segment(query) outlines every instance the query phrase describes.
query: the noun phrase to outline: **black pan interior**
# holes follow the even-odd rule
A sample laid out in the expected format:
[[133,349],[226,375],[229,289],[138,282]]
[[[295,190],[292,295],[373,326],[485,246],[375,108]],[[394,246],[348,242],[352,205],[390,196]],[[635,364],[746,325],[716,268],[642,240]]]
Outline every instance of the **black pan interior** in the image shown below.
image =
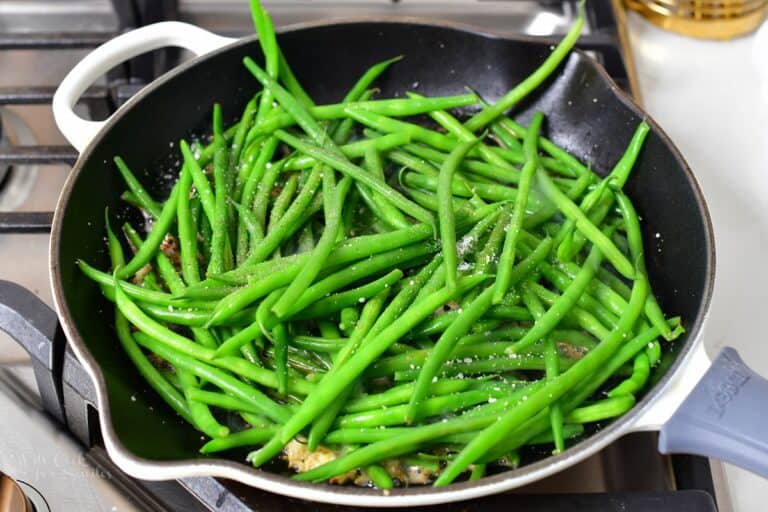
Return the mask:
[[[99,290],[76,269],[76,259],[83,259],[102,268],[108,268],[104,237],[104,207],[114,212],[124,212],[118,197],[125,188],[111,160],[121,154],[157,197],[162,197],[177,172],[178,157],[168,157],[182,137],[207,132],[212,102],[221,102],[227,117],[234,119],[257,88],[257,83],[241,64],[243,56],[260,56],[256,41],[243,42],[161,81],[112,122],[101,139],[80,160],[68,200],[63,203],[61,229],[52,235],[66,304],[64,315],[71,314],[71,322],[100,366],[108,388],[113,426],[124,446],[137,455],[156,460],[197,458],[202,436],[182,422],[149,391],[122,352],[113,333],[113,307],[101,297]],[[314,27],[282,33],[280,43],[299,79],[318,103],[335,102],[372,63],[398,55],[406,56],[378,82],[382,97],[401,96],[410,89],[426,95],[462,94],[466,84],[493,101],[528,75],[549,54],[549,46],[530,42],[499,39],[450,28],[403,23],[371,22]],[[627,189],[643,219],[648,265],[653,287],[666,313],[682,316],[688,327],[699,321],[706,304],[712,262],[706,215],[691,176],[664,136],[655,128],[649,137]],[[515,115],[524,122],[538,109],[546,113],[548,137],[593,166],[598,173],[605,174],[620,156],[642,117],[616,95],[602,73],[582,54],[573,54],[553,79],[516,110]],[[676,354],[687,341],[683,337],[670,350]]]

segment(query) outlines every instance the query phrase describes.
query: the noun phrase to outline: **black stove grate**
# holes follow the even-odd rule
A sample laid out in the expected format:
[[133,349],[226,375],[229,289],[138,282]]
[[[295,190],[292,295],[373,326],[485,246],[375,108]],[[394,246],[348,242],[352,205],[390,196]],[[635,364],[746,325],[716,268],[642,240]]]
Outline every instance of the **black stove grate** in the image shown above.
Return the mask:
[[[43,401],[49,408],[87,448],[86,458],[103,472],[143,509],[153,511],[186,510],[190,512],[212,510],[235,512],[282,509],[287,512],[326,511],[347,511],[353,508],[316,504],[290,499],[214,478],[195,478],[164,482],[147,482],[134,479],[120,472],[106,455],[98,430],[97,411],[92,407],[94,392],[90,380],[69,351],[65,352],[63,336],[56,336],[56,347],[37,348],[37,360],[57,361],[58,369],[47,364],[37,379]],[[668,510],[683,511],[715,510],[713,485],[708,460],[691,456],[674,456],[672,469],[678,490],[628,493],[565,494],[506,494],[468,502],[420,509],[459,512],[489,511],[514,509],[532,511],[581,511],[622,510],[637,512]],[[615,8],[617,0],[590,1],[587,5],[591,33],[580,40],[579,47],[593,53],[621,88],[637,95],[631,59],[624,52],[621,12]],[[159,52],[149,56],[140,57],[108,74],[107,86],[94,86],[80,98],[94,116],[102,117],[112,112],[143,85],[168,68],[175,54]],[[112,37],[113,33],[46,33],[0,34],[0,50],[43,49],[52,51],[95,47]],[[78,153],[70,146],[36,145],[0,147],[0,167],[19,167],[34,164],[57,164],[73,167]],[[157,21],[178,18],[177,0],[113,0],[121,31]],[[53,212],[12,212],[0,212],[0,234],[50,233]],[[56,88],[31,85],[23,87],[0,87],[0,107],[8,105],[48,105]],[[541,38],[546,42],[557,43],[555,38]]]

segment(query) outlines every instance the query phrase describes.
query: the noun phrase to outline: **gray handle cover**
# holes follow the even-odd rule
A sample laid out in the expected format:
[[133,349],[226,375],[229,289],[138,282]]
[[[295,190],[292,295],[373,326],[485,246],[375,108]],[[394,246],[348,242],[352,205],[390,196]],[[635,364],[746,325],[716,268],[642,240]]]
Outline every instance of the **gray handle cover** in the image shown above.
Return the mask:
[[768,422],[765,417],[768,410],[768,382],[745,365],[735,349],[726,346],[720,353],[690,394],[661,430],[659,440],[659,450],[663,453],[689,453],[713,457],[729,462],[768,478]]

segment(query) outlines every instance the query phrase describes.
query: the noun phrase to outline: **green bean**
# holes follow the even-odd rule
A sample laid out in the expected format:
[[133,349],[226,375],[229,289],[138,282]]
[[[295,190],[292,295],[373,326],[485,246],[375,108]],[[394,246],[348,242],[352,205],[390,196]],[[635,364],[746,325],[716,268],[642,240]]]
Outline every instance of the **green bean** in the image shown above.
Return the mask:
[[121,267],[117,273],[117,279],[123,279],[133,275],[153,258],[170,228],[176,216],[176,204],[179,188],[178,184],[176,184],[162,210],[161,214],[155,223],[145,242],[138,250],[134,256],[125,266]]
[[118,338],[124,350],[140,374],[155,391],[183,418],[189,423],[194,424],[193,418],[185,399],[163,376],[148,359],[138,346],[132,336],[128,322],[123,315],[116,311],[115,322],[115,327]]
[[599,421],[619,416],[623,414],[634,406],[635,400],[632,395],[623,395],[618,397],[604,399],[589,405],[580,407],[570,412],[565,419],[569,422],[574,423],[587,423]]
[[[554,402],[549,407],[550,428],[555,448],[555,454],[564,451],[563,416],[562,410],[558,402]],[[556,343],[551,334],[544,338],[544,349],[545,375],[547,382],[556,378],[560,370],[558,353]],[[536,295],[530,288],[529,283],[524,283],[522,290],[522,298],[526,305],[531,311],[538,322],[546,313],[543,306]]]
[[[466,312],[465,310],[472,301],[468,301],[466,305],[462,305],[461,310],[447,312],[437,316],[420,326],[416,333],[423,336],[431,336],[437,334],[442,333],[457,321],[461,319]],[[524,308],[513,306],[501,306],[487,308],[484,314],[486,318],[517,321],[531,321],[532,318],[529,312]]]
[[392,478],[384,468],[377,464],[374,464],[366,466],[365,471],[368,476],[376,487],[380,489],[392,489],[394,485]]
[[648,356],[644,353],[639,353],[634,360],[632,375],[623,381],[607,393],[608,398],[619,397],[623,395],[632,395],[642,389],[648,381],[650,374],[650,362]]
[[296,98],[299,103],[307,107],[314,105],[314,102],[304,90],[296,78],[285,57],[278,46],[279,58],[280,56],[279,67],[279,76],[285,85],[287,90]]
[[141,331],[155,338],[160,342],[172,347],[182,353],[203,360],[209,360],[213,358],[213,350],[199,345],[187,338],[178,334],[152,319],[143,312],[136,304],[131,301],[123,290],[119,281],[115,278],[114,285],[115,297],[117,306],[122,314],[135,326]]
[[257,321],[253,321],[249,326],[223,341],[220,346],[216,349],[214,356],[219,357],[225,355],[232,355],[238,351],[241,347],[255,339],[257,339],[261,334],[261,327]]
[[[583,403],[585,399],[591,395],[626,362],[644,348],[650,342],[660,335],[655,326],[646,329],[637,336],[623,344],[620,349],[581,386],[576,388],[565,395],[561,402],[564,411],[571,411]],[[542,431],[546,428],[547,420],[546,415],[539,415],[528,422],[531,426],[527,433],[518,431],[511,435],[494,450],[486,459],[493,460],[494,454],[502,454],[515,449],[527,441],[531,436],[530,432]],[[678,336],[682,331],[679,327],[679,319],[673,319],[672,324],[677,326],[676,331]]]
[[458,259],[456,243],[456,233],[453,206],[451,199],[452,195],[451,186],[455,170],[469,151],[479,142],[475,139],[457,145],[441,167],[437,190],[439,223],[443,257],[446,268],[446,284],[448,288],[455,289],[458,277]]
[[251,446],[261,444],[269,440],[274,434],[278,430],[278,426],[269,426],[271,427],[249,428],[239,432],[233,433],[226,437],[210,440],[200,448],[200,453],[207,454],[215,453],[232,449],[244,446]]
[[[510,166],[504,168],[489,163],[472,159],[465,159],[462,163],[462,168],[484,178],[505,183],[516,184],[519,180],[519,170]],[[403,149],[407,152],[436,164],[442,164],[448,156],[448,154],[420,144],[404,144]],[[414,170],[420,172],[418,168],[409,166]]]
[[[249,242],[249,249],[252,249],[264,235],[260,225],[257,219],[251,210],[245,208],[241,205],[234,201],[230,201],[230,203],[235,209],[238,214],[238,220],[242,219],[242,221],[245,227]],[[242,259],[248,256],[245,254]]]
[[387,151],[386,157],[389,161],[415,171],[420,174],[431,177],[436,179],[439,175],[439,169],[430,163],[422,159],[413,156],[405,151],[396,150]]
[[226,252],[231,251],[226,235],[228,231],[228,224],[227,199],[228,195],[227,184],[228,179],[227,152],[222,133],[222,113],[221,106],[216,102],[213,109],[214,143],[218,146],[214,156],[214,219],[212,223],[213,229],[211,247],[211,256],[208,268],[208,272],[215,274],[221,273],[226,270],[226,262],[232,258],[230,253],[228,257]]
[[[554,402],[549,407],[549,411],[552,435],[555,447],[554,453],[559,453],[565,450],[565,446],[564,442],[565,436],[564,431],[564,422],[562,408],[558,402]],[[544,351],[546,379],[550,381],[556,378],[560,372],[558,352],[554,338],[551,335],[546,337],[544,342],[545,346]]]
[[486,464],[475,464],[472,466],[471,473],[469,479],[471,481],[478,480],[485,476],[486,468]]
[[[448,132],[454,135],[461,141],[467,142],[475,139],[475,135],[464,127],[457,119],[443,109],[435,109],[429,112],[430,117],[443,127]],[[503,169],[509,170],[514,172],[516,169],[510,165],[503,159],[496,154],[492,152],[488,146],[481,142],[477,146],[477,153],[487,162]],[[411,98],[423,99],[423,97],[413,92],[407,92],[408,96]]]
[[[278,385],[278,380],[275,372],[256,365],[240,357],[234,357],[227,356],[214,359],[209,363],[266,387],[273,389],[277,389]],[[292,394],[305,395],[311,392],[314,388],[314,384],[302,378],[296,377],[289,375],[288,382],[288,392]]]
[[[190,423],[195,424],[194,417],[186,400],[155,367],[147,358],[138,346],[132,336],[129,323],[116,306],[115,311],[115,327],[118,340],[138,371],[155,391],[181,416]],[[105,224],[107,232],[109,253],[113,267],[117,267],[124,263],[124,257],[122,249],[110,226],[108,216],[105,211]]]
[[[481,403],[488,402],[489,398],[497,398],[502,393],[494,393],[487,390],[470,390],[462,392],[433,397],[422,401],[420,405],[420,417],[424,418],[442,415],[462,410]],[[336,427],[341,428],[359,428],[385,426],[400,425],[406,423],[409,406],[404,404],[389,407],[378,410],[347,414],[338,418]]]
[[460,338],[469,332],[474,323],[481,318],[491,305],[491,298],[494,292],[493,288],[489,287],[479,295],[447,329],[442,334],[424,362],[420,372],[407,410],[406,421],[410,423],[419,420],[423,411],[419,405],[422,399],[426,396],[430,386],[439,369],[450,355]]
[[179,193],[177,201],[177,217],[178,235],[180,251],[181,267],[184,278],[187,284],[193,284],[200,281],[200,276],[198,262],[197,233],[196,219],[192,215],[190,207],[190,199],[189,195],[192,182],[192,178],[187,166],[183,166],[181,172],[179,179]]
[[[499,143],[499,146],[509,151],[517,154],[523,157],[523,149],[522,142],[517,139],[508,131],[503,128],[500,119],[491,124],[490,130]],[[481,102],[485,106],[488,104],[481,100]]]
[[[541,149],[551,155],[555,160],[560,162],[566,166],[571,172],[564,174],[572,177],[586,175],[592,176],[593,173],[573,156],[549,140],[544,137],[539,137],[539,144]],[[503,128],[519,138],[523,139],[527,131],[525,127],[513,120],[507,117],[501,117],[498,122]],[[542,157],[542,164],[546,168],[562,174],[564,169],[552,166],[552,162]]]
[[[407,133],[394,133],[353,142],[339,146],[339,150],[348,158],[357,158],[365,156],[366,152],[371,149],[375,149],[379,151],[388,151],[406,144],[411,140]],[[304,155],[299,155],[293,157],[284,164],[283,171],[301,170],[310,168],[319,162],[310,156]]]
[[[146,304],[139,302],[136,304],[149,316],[162,322],[194,327],[201,327],[205,325],[212,312],[209,310],[201,310],[189,308],[182,308],[171,306],[160,306],[152,304]],[[233,326],[247,325],[254,311],[252,310],[244,310],[229,318],[224,325]],[[105,294],[108,298],[115,297],[111,289]]]
[[[368,205],[376,215],[394,229],[408,228],[411,224],[400,211],[379,194],[371,191],[368,187],[358,183],[357,188],[361,195]],[[377,148],[368,148],[365,153],[365,166],[368,170],[381,179],[385,179],[382,160]]]
[[357,308],[352,306],[348,306],[341,310],[339,316],[340,316],[339,327],[341,331],[344,335],[349,336],[357,323],[359,319],[359,312]]
[[292,344],[297,347],[316,352],[329,353],[333,354],[338,352],[342,347],[346,345],[348,338],[330,338],[311,336],[298,335],[291,338]]
[[242,59],[245,66],[263,86],[265,90],[269,90],[280,104],[309,136],[317,144],[321,147],[327,147],[334,148],[334,145],[325,129],[311,116],[305,107],[271,77],[249,57]]
[[[288,314],[294,315],[325,295],[373,272],[391,267],[400,263],[428,254],[433,249],[415,243],[412,247],[395,249],[372,257],[367,260],[329,276],[307,289],[291,308]],[[238,290],[221,301],[214,310],[209,321],[209,325],[217,325],[256,300],[277,288],[286,285],[299,269],[292,267],[287,267],[281,271],[275,272]]]
[[[638,157],[650,128],[645,122],[640,122],[624,154],[611,172],[605,179],[613,188],[619,189],[623,188]],[[598,223],[603,221],[610,209],[613,201],[613,195],[598,187],[591,193],[592,197],[588,194],[583,201],[591,203],[584,212],[588,212],[594,206],[594,221]],[[572,241],[569,247],[566,243],[563,247],[562,254],[558,253],[562,260],[567,261],[580,251],[586,240],[579,234],[573,232],[573,227],[568,224],[569,230],[568,234],[572,234],[574,238],[565,238]]]
[[573,307],[582,295],[587,286],[595,275],[602,259],[602,252],[594,245],[580,272],[560,297],[534,325],[529,332],[513,346],[509,353],[517,352],[524,349],[536,341],[542,338],[555,328],[560,321]]
[[661,350],[661,346],[657,339],[652,342],[647,346],[645,352],[649,360],[649,365],[654,366],[658,363],[662,356]]
[[370,67],[357,81],[344,98],[343,102],[351,102],[364,95],[366,91],[378,77],[384,73],[391,65],[402,60],[403,56],[401,55],[377,63]]
[[538,172],[537,176],[539,185],[544,193],[560,210],[564,215],[575,220],[576,226],[594,245],[600,249],[618,272],[629,279],[634,279],[634,267],[606,235],[601,232],[586,216],[552,181],[544,172]]
[[278,248],[288,235],[292,225],[294,225],[309,205],[322,178],[322,168],[318,165],[310,173],[304,185],[294,201],[285,213],[274,227],[273,231],[267,234],[253,250],[243,262],[243,265],[249,265],[263,261]]
[[[179,300],[170,294],[149,290],[125,281],[121,281],[121,287],[128,295],[136,300],[157,305],[166,306],[199,308],[203,309],[212,307],[210,303],[190,300]],[[113,277],[92,267],[80,259],[77,263],[82,272],[88,277],[97,283],[109,289],[114,289],[114,283]]]
[[[284,167],[285,160],[281,160],[274,164],[266,164],[264,171],[255,193],[255,196],[250,207],[259,226],[263,232],[268,232],[267,211],[268,205],[277,180]],[[285,185],[281,193],[284,197],[290,193],[291,197],[295,191],[294,184],[289,184],[288,188],[290,192],[285,191]],[[280,200],[284,204],[278,207],[279,211],[289,204],[290,198]],[[283,210],[279,215],[275,214],[273,224],[285,214]],[[295,183],[296,188],[298,188],[298,175],[293,179]],[[304,175],[302,177],[308,179],[308,176]],[[261,241],[263,237],[260,237],[257,241]],[[273,139],[278,144],[277,139]]]
[[268,418],[283,424],[290,416],[290,412],[283,406],[274,402],[256,388],[247,385],[224,372],[175,350],[143,333],[138,333],[134,336],[138,342],[167,361],[215,384],[227,392],[244,401]]
[[378,114],[369,110],[350,106],[345,109],[345,113],[360,123],[373,129],[379,132],[390,133],[408,133],[413,140],[425,143],[443,151],[451,151],[458,142],[455,138],[423,127],[419,125],[398,120]]
[[193,421],[192,422],[198,429],[210,437],[215,438],[226,437],[229,433],[229,428],[220,424],[213,416],[208,406],[191,398],[189,391],[197,388],[199,384],[195,376],[183,369],[177,368],[177,374],[184,393],[187,398],[190,412]]
[[[411,349],[403,353],[381,359],[371,366],[366,373],[366,378],[376,378],[389,375],[399,371],[410,370],[418,370],[430,356],[435,347],[418,349]],[[505,356],[504,350],[512,343],[500,342],[484,342],[472,344],[460,344],[444,355],[446,359],[451,359],[451,363],[444,363],[444,365],[453,367],[460,363],[471,364],[470,359],[504,356],[504,360],[509,358]],[[541,363],[531,360],[521,364],[528,365],[532,364],[537,365]],[[541,359],[540,354],[529,354],[537,358]]]
[[[359,347],[364,338],[370,331],[376,318],[379,314],[388,295],[388,289],[381,292],[372,300],[364,306],[362,315],[346,343],[334,358],[334,368],[344,364],[348,359]],[[340,393],[336,401],[329,407],[313,422],[308,438],[308,446],[312,451],[318,446],[325,436],[356,386],[353,382]]]
[[482,456],[514,428],[520,425],[537,412],[556,401],[579,382],[594,372],[615,353],[640,315],[647,291],[647,281],[638,278],[634,283],[630,304],[620,323],[605,340],[577,362],[568,370],[546,383],[539,389],[531,394],[526,401],[505,413],[502,417],[482,432],[459,453],[435,482],[436,486],[445,485],[451,482],[470,464]]
[[364,184],[380,194],[398,208],[420,221],[430,225],[434,225],[434,220],[431,214],[411,201],[381,180],[368,173],[363,169],[353,164],[336,153],[328,151],[320,147],[303,141],[279,129],[275,134],[280,140],[297,149],[332,167],[355,180]]
[[[563,426],[563,432],[562,434],[564,439],[572,439],[581,436],[584,432],[584,426],[580,423],[565,423]],[[543,444],[553,444],[554,442],[552,431],[546,431],[527,440],[526,444],[532,445]]]
[[[278,435],[260,450],[249,455],[249,460],[257,467],[273,457],[291,438],[320,414],[333,400],[341,392],[354,380],[382,353],[393,343],[414,326],[450,299],[455,292],[444,288],[434,293],[408,308],[400,317],[398,321],[384,328],[374,336],[369,333],[370,340],[364,343],[362,348],[358,351],[343,365],[332,371],[333,378],[325,378],[314,392],[308,396],[299,409]],[[460,279],[458,291],[464,293],[484,280],[487,276],[471,276]]]
[[[467,362],[457,360],[448,362],[443,366],[439,375],[441,378],[455,376],[459,378],[470,375],[477,375],[491,373],[504,373],[514,371],[542,371],[546,368],[543,356],[539,354],[531,353],[529,354],[516,354],[516,357],[496,357],[485,359],[478,359]],[[398,382],[414,380],[418,377],[419,368],[394,371],[394,380]],[[574,362],[565,358],[561,358],[561,367],[570,368]]]
[[[150,315],[158,319],[192,326],[193,335],[198,342],[209,348],[216,348],[217,344],[215,340],[208,331],[194,327],[202,324],[208,316],[207,312],[193,310],[189,308],[185,311],[181,311],[170,305],[162,307],[152,304],[146,304],[140,303],[141,308]],[[158,252],[156,259],[156,266],[171,292],[175,294],[184,289],[184,282],[177,273],[175,268],[168,258],[163,252]],[[126,231],[131,238],[132,245],[139,248],[143,243],[139,235],[131,228]],[[114,292],[111,299],[114,300]],[[189,408],[193,408],[191,402]]]
[[[497,201],[515,201],[518,194],[517,189],[497,184],[491,184],[466,181],[461,181],[455,178],[451,183],[452,194],[455,196],[468,198],[476,195],[484,200]],[[403,173],[403,182],[408,186],[420,188],[434,192],[437,190],[438,180],[437,178],[414,173]],[[529,199],[531,210],[535,211],[541,209],[543,204],[541,199],[533,195]]]
[[[567,262],[571,260],[574,254],[569,254],[573,246],[573,232],[575,225],[575,221],[571,219],[566,219],[565,223],[561,226],[555,238],[559,243],[556,251],[559,262]],[[600,181],[601,182],[582,198],[578,207],[592,218],[591,211],[594,207],[596,202],[601,198],[603,193],[608,189],[608,186],[611,182],[612,177],[609,176]]]
[[[566,317],[572,319],[580,327],[598,339],[603,339],[609,334],[609,330],[591,313],[578,306],[574,306],[570,311]],[[537,283],[530,283],[531,289],[546,303],[551,307],[559,300],[560,296]]]
[[542,113],[536,113],[531,122],[524,143],[524,149],[526,156],[526,162],[522,171],[514,206],[511,216],[498,266],[497,278],[494,285],[493,304],[499,304],[511,285],[511,274],[515,259],[515,252],[519,233],[522,227],[528,200],[534,176],[539,166],[537,149],[538,145],[538,137],[543,118]]
[[339,330],[347,336],[349,336],[360,318],[360,314],[355,306],[348,306],[343,308],[339,314]]
[[519,84],[508,92],[495,104],[485,108],[465,122],[464,126],[472,132],[476,132],[482,129],[505,112],[517,104],[534,90],[542,83],[557,69],[564,58],[568,55],[578,39],[584,24],[584,4],[578,4],[579,16],[568,32],[544,62],[535,71]]
[[210,185],[208,178],[203,171],[200,165],[193,155],[186,141],[182,139],[179,144],[184,160],[184,166],[187,166],[191,174],[194,185],[201,202],[206,217],[212,226],[215,222],[215,197]]
[[[377,410],[395,405],[406,404],[416,386],[416,382],[411,382],[396,386],[379,393],[364,395],[349,401],[345,405],[343,409],[348,414],[372,410]],[[428,391],[433,396],[438,396],[465,391],[476,383],[469,379],[441,379],[431,385]]]
[[[431,228],[423,224],[417,224],[409,228],[382,234],[360,236],[337,243],[327,262],[327,267],[333,267],[371,256],[379,253],[397,249],[426,239],[431,235]],[[249,279],[253,281],[265,278],[276,272],[295,271],[308,260],[308,254],[301,254],[284,257],[276,261],[269,261],[241,267],[241,269],[216,277],[236,283],[245,283]],[[293,278],[294,273],[290,275],[289,280]],[[237,276],[248,276],[245,279]]]
[[[603,324],[611,328],[615,326],[618,322],[618,318],[599,301],[591,295],[589,289],[594,282],[594,278],[577,302],[577,304],[594,314]],[[541,272],[548,280],[554,284],[556,288],[562,291],[566,290],[571,283],[571,279],[561,272],[552,267],[544,262],[541,266]],[[619,316],[623,311],[623,309],[618,312]],[[626,308],[626,302],[622,307]]]
[[[647,278],[647,273],[645,265],[642,238],[638,217],[631,202],[623,192],[616,190],[614,194],[623,218],[629,244],[631,256],[640,273]],[[670,326],[667,322],[652,292],[649,292],[645,307],[645,313],[651,323],[659,329],[663,337],[669,341],[671,340],[672,330]]]
[[230,197],[239,202],[248,172],[252,169],[249,164],[249,159],[254,159],[253,155],[248,155],[248,151],[244,151],[251,145],[246,144],[246,137],[254,119],[257,109],[257,102],[262,94],[259,90],[247,103],[240,118],[239,125],[231,144],[229,157],[231,170],[230,168],[228,188],[231,193]]
[[[299,182],[299,175],[293,174],[287,179],[279,193],[275,199],[271,208],[269,218],[267,225],[266,233],[272,232],[290,205],[294,195],[298,188]],[[271,185],[267,183],[272,191]]]
[[[496,418],[479,416],[469,418],[461,417],[451,420],[430,424],[425,426],[399,429],[375,429],[374,433],[381,439],[343,456],[303,473],[297,474],[293,478],[298,480],[319,482],[358,467],[413,451],[418,446],[435,442],[441,438],[457,433],[476,431],[492,423]],[[395,431],[397,435],[392,436],[391,430]],[[361,429],[354,429],[356,433]]]
[[190,388],[187,393],[189,398],[198,402],[233,411],[258,414],[258,411],[249,404],[233,396],[218,392],[208,391],[198,388]]
[[[279,164],[270,164],[279,143],[278,139],[270,136],[263,144],[242,188],[242,193],[239,199],[245,209],[253,209],[255,199],[258,192],[257,188],[264,177],[266,171]],[[249,248],[253,249],[254,241],[251,237],[249,245],[245,220],[241,217],[238,224],[237,238],[236,261],[239,266],[246,259]],[[265,228],[264,221],[265,215],[255,216],[260,222],[259,227],[262,234]],[[263,199],[259,199],[256,203],[266,209],[266,195]],[[280,168],[272,170],[275,177],[270,181],[273,185]]]
[[142,205],[134,194],[130,190],[126,190],[120,195],[120,199],[132,206],[136,207],[138,209],[143,209]]
[[331,314],[345,308],[365,301],[397,283],[403,277],[403,273],[400,269],[395,269],[384,276],[359,287],[327,297],[316,302],[296,315],[291,319],[303,320],[326,317]]
[[417,260],[435,251],[433,248],[418,244],[376,255],[330,275],[310,286],[290,307],[285,316],[289,317],[293,316],[323,297],[349,284],[376,272],[391,268],[399,264],[403,265],[412,260]]
[[285,292],[275,304],[271,310],[280,318],[285,318],[288,312],[315,279],[325,264],[335,244],[341,221],[341,212],[345,198],[351,182],[349,178],[344,178],[335,186],[332,171],[327,170],[327,176],[331,177],[323,185],[324,202],[329,204],[328,211],[325,217],[325,228],[318,242],[310,255],[310,260],[300,271],[291,283]]
[[[360,110],[383,116],[402,117],[412,116],[431,112],[437,110],[451,109],[473,105],[479,100],[475,94],[464,94],[466,95],[413,99],[394,99],[376,100],[355,102],[347,101],[341,103],[317,106],[306,109],[307,113],[316,120],[324,121],[342,119],[348,115],[347,109]],[[279,129],[288,128],[296,122],[292,114],[286,113],[272,115],[255,126],[255,134],[270,134]]]
[[160,218],[161,212],[161,207],[149,194],[132,172],[121,157],[115,156],[114,161],[129,189],[132,193],[138,204],[156,220]]
[[278,393],[285,395],[287,391],[287,385],[288,378],[287,367],[288,347],[289,343],[287,330],[284,324],[280,323],[275,325],[272,331],[274,338],[275,363],[276,367],[276,375],[278,383]]
[[[280,51],[276,40],[276,36],[270,16],[261,6],[258,0],[251,0],[250,4],[253,23],[258,35],[258,40],[265,58],[266,66],[266,72],[271,78],[276,80],[281,69],[280,64]],[[263,119],[266,114],[273,110],[273,94],[271,90],[264,88],[257,114],[257,121]]]

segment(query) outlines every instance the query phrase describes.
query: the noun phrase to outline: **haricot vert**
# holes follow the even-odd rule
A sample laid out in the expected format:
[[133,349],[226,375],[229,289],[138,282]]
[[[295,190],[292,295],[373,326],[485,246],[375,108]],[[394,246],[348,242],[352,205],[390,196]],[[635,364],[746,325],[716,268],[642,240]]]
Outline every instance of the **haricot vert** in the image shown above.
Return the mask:
[[[614,169],[594,169],[546,138],[547,112],[535,112],[528,123],[517,120],[508,112],[556,72],[579,36],[584,13],[536,71],[496,102],[486,102],[457,82],[454,96],[379,98],[375,82],[386,73],[396,73],[400,55],[372,65],[336,104],[317,105],[292,72],[269,18],[257,0],[250,2],[263,56],[245,57],[244,66],[254,75],[253,94],[232,126],[224,129],[225,112],[219,104],[212,105],[212,141],[180,141],[181,171],[165,201],[130,168],[130,155],[114,156],[115,172],[125,180],[127,208],[138,208],[153,221],[147,233],[126,223],[123,241],[106,224],[111,269],[100,270],[82,260],[79,267],[115,305],[115,337],[138,372],[172,409],[209,439],[200,450],[205,455],[248,447],[248,461],[258,467],[280,456],[293,468],[299,464],[283,451],[290,442],[328,454],[294,476],[307,481],[366,482],[383,490],[411,483],[393,468],[415,465],[428,472],[435,486],[482,477],[498,460],[520,461],[517,450],[535,443],[559,452],[583,439],[586,424],[607,421],[629,411],[650,380],[664,347],[684,332],[679,319],[666,317],[651,290],[644,260],[642,224],[625,190],[651,128],[641,121]],[[424,114],[440,126],[423,126]],[[475,114],[460,118],[455,108]]]

